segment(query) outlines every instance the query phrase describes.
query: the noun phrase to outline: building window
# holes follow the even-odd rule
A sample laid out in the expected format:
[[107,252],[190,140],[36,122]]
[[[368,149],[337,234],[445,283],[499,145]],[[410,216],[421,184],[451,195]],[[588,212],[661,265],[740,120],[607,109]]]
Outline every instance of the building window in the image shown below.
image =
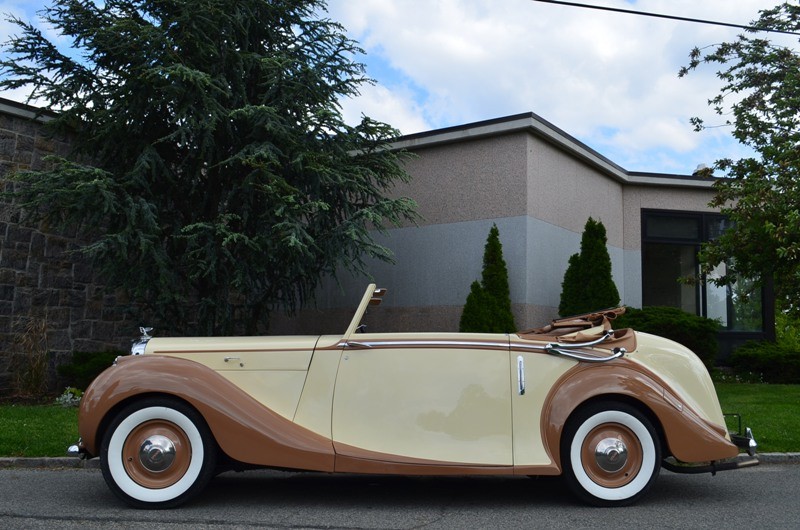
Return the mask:
[[642,240],[643,306],[675,306],[689,312],[719,320],[724,330],[731,332],[760,332],[764,330],[763,292],[760,288],[754,291],[752,281],[741,279],[729,286],[717,286],[708,280],[724,275],[726,264],[722,262],[711,274],[694,284],[680,282],[681,278],[699,275],[698,253],[702,243],[714,239],[730,226],[728,220],[719,214],[643,210],[642,215]]

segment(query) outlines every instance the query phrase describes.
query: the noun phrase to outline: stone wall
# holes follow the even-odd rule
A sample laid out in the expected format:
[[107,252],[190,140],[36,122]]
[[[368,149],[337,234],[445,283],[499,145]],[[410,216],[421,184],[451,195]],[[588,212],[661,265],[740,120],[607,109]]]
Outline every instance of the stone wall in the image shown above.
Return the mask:
[[[59,233],[26,223],[19,209],[8,203],[0,203],[0,332],[0,396],[12,394],[16,375],[26,366],[26,355],[37,349],[46,351],[49,390],[58,389],[55,366],[68,359],[72,351],[94,351],[126,348],[138,327],[122,311],[117,296],[107,293],[102,284],[97,282],[90,265],[71,254],[80,244],[73,234]],[[52,154],[65,155],[69,147],[66,141],[51,138],[44,130],[44,123],[52,117],[37,115],[35,108],[0,98],[0,180],[4,188],[11,185],[5,180],[13,171],[21,169],[42,169],[45,156]]]

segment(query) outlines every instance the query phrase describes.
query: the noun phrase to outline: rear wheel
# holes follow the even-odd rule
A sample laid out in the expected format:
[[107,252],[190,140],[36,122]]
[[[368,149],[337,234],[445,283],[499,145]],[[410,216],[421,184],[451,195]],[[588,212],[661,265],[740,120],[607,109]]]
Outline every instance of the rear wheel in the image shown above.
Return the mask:
[[661,451],[659,439],[650,420],[635,408],[626,404],[613,402],[602,402],[592,404],[578,411],[567,423],[562,439],[561,456],[565,478],[576,495],[588,503],[601,506],[618,506],[631,504],[646,494],[657,478],[660,469]]
[[202,416],[186,404],[176,400],[152,398],[134,403],[124,409],[115,417],[106,434],[101,449],[101,466],[104,478],[112,491],[130,505],[139,508],[170,508],[182,504],[201,491],[213,475],[216,461],[216,444]]

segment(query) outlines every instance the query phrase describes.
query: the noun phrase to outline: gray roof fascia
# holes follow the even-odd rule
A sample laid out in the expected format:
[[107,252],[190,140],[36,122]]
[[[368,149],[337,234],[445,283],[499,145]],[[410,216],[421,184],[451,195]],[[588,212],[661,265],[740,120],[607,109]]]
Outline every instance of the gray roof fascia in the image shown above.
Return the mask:
[[391,144],[391,148],[411,150],[496,136],[518,132],[528,132],[552,144],[615,180],[623,184],[701,188],[710,188],[713,184],[713,179],[659,173],[629,172],[588,146],[532,112],[469,124],[402,136]]
[[648,186],[667,186],[689,188],[704,188],[711,189],[716,181],[720,177],[701,177],[682,175],[638,172],[640,173],[628,173],[628,179],[626,184]]
[[17,117],[36,121],[45,122],[51,121],[55,118],[56,114],[52,112],[33,106],[18,102],[5,98],[0,97],[0,114],[5,114]]

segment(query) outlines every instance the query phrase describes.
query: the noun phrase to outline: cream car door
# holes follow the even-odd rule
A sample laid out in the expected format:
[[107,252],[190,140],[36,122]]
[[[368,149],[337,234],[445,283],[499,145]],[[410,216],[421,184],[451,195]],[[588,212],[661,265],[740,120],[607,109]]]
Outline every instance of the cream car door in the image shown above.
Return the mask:
[[390,461],[399,457],[440,463],[509,466],[513,464],[511,393],[508,339],[505,335],[455,334],[448,336],[400,335],[356,334],[342,352],[335,388],[332,423],[333,445],[375,452],[368,458]]

